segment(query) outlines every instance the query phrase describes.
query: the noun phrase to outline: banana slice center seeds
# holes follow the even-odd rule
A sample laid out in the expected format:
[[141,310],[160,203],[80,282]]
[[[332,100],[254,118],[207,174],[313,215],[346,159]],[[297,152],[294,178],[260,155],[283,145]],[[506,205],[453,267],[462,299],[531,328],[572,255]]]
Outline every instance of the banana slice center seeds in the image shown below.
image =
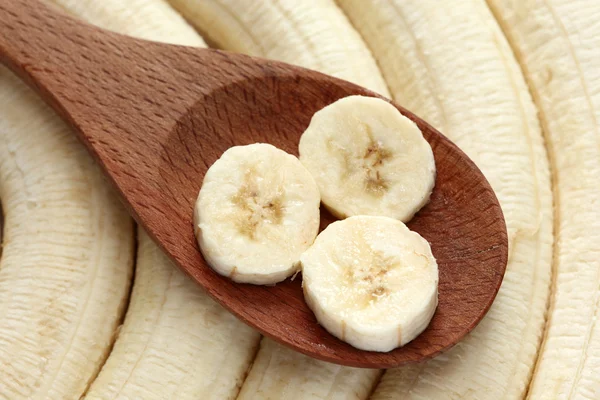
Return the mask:
[[402,222],[388,217],[366,216],[355,216],[333,223],[320,233],[312,246],[301,256],[304,295],[309,306],[322,326],[335,336],[360,349],[374,351],[389,351],[412,340],[426,328],[437,307],[438,270],[436,261],[426,240],[417,233],[409,230]]
[[[376,351],[389,351],[410,341],[427,326],[437,306],[437,264],[426,240],[408,229],[401,221],[410,219],[415,212],[427,202],[435,181],[435,164],[431,148],[416,125],[385,100],[351,95],[328,106],[315,114],[299,143],[300,160],[268,144],[231,147],[207,170],[195,209],[196,230],[201,251],[209,265],[218,272],[237,282],[268,284],[279,282],[302,268],[305,299],[321,324],[334,335],[360,349]],[[333,223],[316,238],[320,221],[319,206],[321,200],[336,216],[347,219]]]
[[280,185],[274,190],[274,194],[269,196],[261,195],[258,183],[258,179],[256,171],[252,170],[246,173],[246,182],[231,199],[232,203],[238,207],[241,211],[236,216],[236,224],[240,233],[253,240],[257,240],[257,233],[261,225],[269,223],[275,225],[281,224],[284,214],[284,188]]
[[431,148],[417,125],[385,100],[362,96],[348,96],[325,107],[314,114],[308,127],[302,135],[299,145],[300,160],[312,174],[320,189],[323,204],[338,218],[359,215],[375,215],[391,217],[406,222],[423,206],[427,203],[435,183],[435,162]]
[[201,251],[206,261],[215,271],[237,282],[256,284],[273,284],[281,281],[298,271],[300,255],[312,244],[318,232],[320,220],[319,208],[320,194],[314,179],[297,158],[271,145],[258,143],[245,146],[236,146],[227,150],[206,172],[194,212],[195,230]]
[[362,251],[363,255],[359,255],[355,260],[355,267],[351,268],[345,269],[345,283],[349,289],[357,291],[357,304],[364,308],[377,301],[383,298],[390,293],[387,281],[388,274],[391,270],[399,265],[398,261],[393,257],[387,257],[381,252],[369,248]]

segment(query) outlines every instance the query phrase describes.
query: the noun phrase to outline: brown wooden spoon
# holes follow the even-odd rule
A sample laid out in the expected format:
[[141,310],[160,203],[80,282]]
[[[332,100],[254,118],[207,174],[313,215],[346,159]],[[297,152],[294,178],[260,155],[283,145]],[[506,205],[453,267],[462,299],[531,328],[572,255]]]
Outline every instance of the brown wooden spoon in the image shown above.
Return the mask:
[[[475,164],[445,137],[421,119],[396,104],[399,110],[418,124],[434,150],[438,174],[431,202],[408,224],[430,242],[439,266],[439,307],[428,329],[408,345],[386,353],[360,351],[328,334],[316,321],[303,299],[300,279],[286,281],[273,287],[237,284],[215,273],[204,261],[197,247],[192,222],[193,206],[207,168],[230,146],[259,142],[268,142],[296,155],[299,137],[316,111],[342,97],[354,94],[378,96],[362,87],[309,70],[277,62],[219,51],[162,44],[135,39],[102,30],[63,15],[33,0],[0,0],[0,60],[27,82],[70,124],[117,188],[135,218],[182,270],[201,285],[217,301],[246,323],[275,340],[307,355],[335,363],[359,367],[387,368],[428,359],[451,347],[473,329],[489,309],[501,284],[507,261],[507,234],[502,212],[493,190]],[[323,212],[322,225],[326,225],[334,219]]]

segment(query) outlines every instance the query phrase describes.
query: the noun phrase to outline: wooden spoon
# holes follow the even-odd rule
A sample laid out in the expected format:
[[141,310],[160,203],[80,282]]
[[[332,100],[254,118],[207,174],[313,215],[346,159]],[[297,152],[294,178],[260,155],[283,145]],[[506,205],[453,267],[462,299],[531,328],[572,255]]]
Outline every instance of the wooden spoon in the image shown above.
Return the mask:
[[[119,191],[133,216],[180,268],[201,285],[217,301],[243,321],[274,340],[315,358],[356,367],[388,368],[426,360],[451,347],[473,329],[489,309],[501,284],[507,261],[507,234],[502,212],[493,190],[475,164],[445,137],[421,119],[396,104],[401,112],[416,122],[433,148],[438,174],[431,202],[408,224],[430,242],[439,264],[439,307],[428,329],[408,345],[386,353],[360,351],[328,334],[316,321],[303,299],[300,277],[271,287],[237,284],[215,273],[204,261],[197,247],[192,224],[193,205],[207,168],[229,147],[257,142],[268,142],[296,155],[299,137],[316,111],[342,97],[354,94],[378,96],[362,87],[309,70],[277,62],[219,51],[162,44],[135,39],[99,29],[58,13],[34,0],[0,0],[0,60],[34,88],[71,125]],[[321,225],[325,226],[334,219],[324,212]]]

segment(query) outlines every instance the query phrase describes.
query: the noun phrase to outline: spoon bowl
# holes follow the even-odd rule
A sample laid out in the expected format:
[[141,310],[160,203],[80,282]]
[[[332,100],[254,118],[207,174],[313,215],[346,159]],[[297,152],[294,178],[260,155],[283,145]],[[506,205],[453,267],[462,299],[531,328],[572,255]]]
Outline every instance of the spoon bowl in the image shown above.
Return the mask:
[[[296,156],[299,138],[315,112],[338,99],[350,95],[380,96],[354,84],[309,70],[277,62],[219,51],[169,45],[135,39],[98,29],[61,14],[33,0],[13,0],[0,4],[0,60],[27,82],[71,125],[110,178],[134,217],[173,261],[216,300],[243,321],[276,341],[315,358],[354,367],[387,368],[426,360],[450,348],[474,328],[490,307],[502,282],[507,260],[507,234],[502,212],[492,188],[474,163],[443,135],[412,113],[393,103],[405,115],[417,123],[433,149],[437,170],[436,185],[430,201],[407,225],[429,241],[439,266],[439,305],[429,327],[410,344],[387,353],[368,352],[356,349],[332,336],[319,325],[303,298],[300,276],[272,286],[237,284],[215,273],[202,258],[195,239],[192,218],[194,204],[206,170],[228,147],[266,141]],[[322,209],[321,230],[335,218]]]

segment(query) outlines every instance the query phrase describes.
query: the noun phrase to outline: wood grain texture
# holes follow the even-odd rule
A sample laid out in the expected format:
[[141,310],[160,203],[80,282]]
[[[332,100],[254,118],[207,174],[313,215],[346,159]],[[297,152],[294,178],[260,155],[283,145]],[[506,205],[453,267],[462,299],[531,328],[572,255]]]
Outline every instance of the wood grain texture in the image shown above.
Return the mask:
[[[214,298],[242,320],[278,342],[321,360],[357,367],[386,368],[428,359],[449,348],[472,330],[488,310],[501,284],[507,261],[507,236],[503,215],[493,190],[473,162],[445,137],[419,118],[396,104],[401,112],[416,122],[433,148],[437,167],[436,186],[429,203],[408,225],[429,241],[439,266],[439,303],[437,311],[427,330],[408,345],[387,353],[360,351],[330,335],[319,324],[303,300],[300,277],[271,287],[237,284],[217,274],[206,265],[197,247],[192,224],[193,208],[205,171],[228,147],[259,142],[268,142],[296,155],[299,138],[316,111],[338,99],[352,94],[377,95],[353,84],[312,71],[276,62],[223,52],[154,43],[130,38],[98,29],[61,15],[33,0],[0,0],[0,59],[33,87],[69,122],[110,177],[136,219],[173,260]],[[322,210],[322,228],[334,219]]]

